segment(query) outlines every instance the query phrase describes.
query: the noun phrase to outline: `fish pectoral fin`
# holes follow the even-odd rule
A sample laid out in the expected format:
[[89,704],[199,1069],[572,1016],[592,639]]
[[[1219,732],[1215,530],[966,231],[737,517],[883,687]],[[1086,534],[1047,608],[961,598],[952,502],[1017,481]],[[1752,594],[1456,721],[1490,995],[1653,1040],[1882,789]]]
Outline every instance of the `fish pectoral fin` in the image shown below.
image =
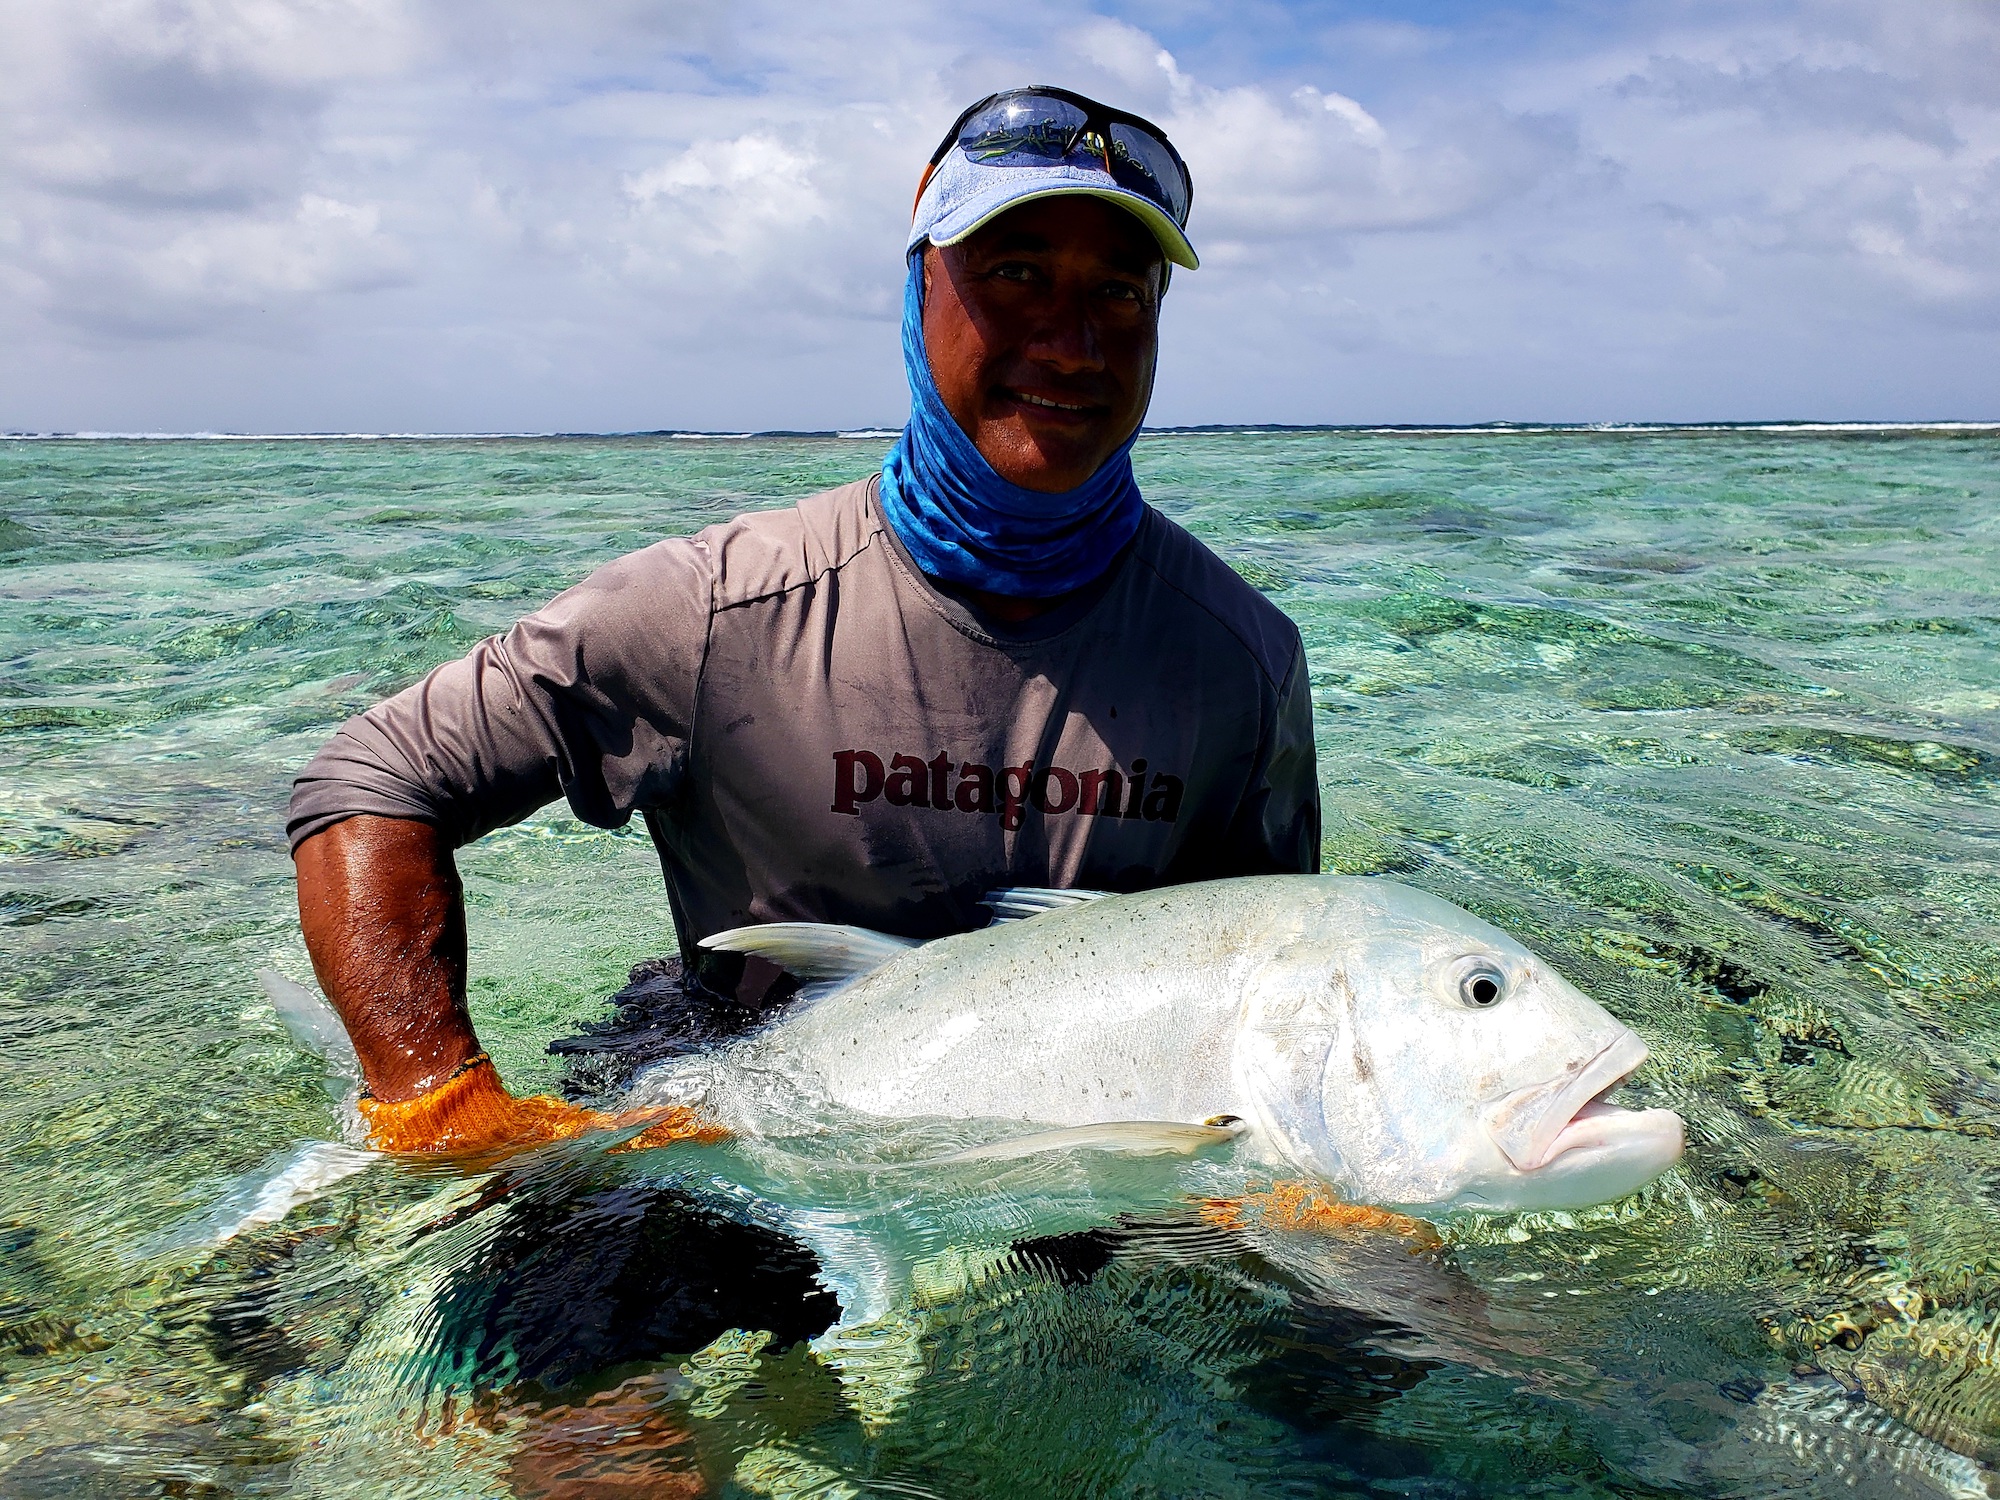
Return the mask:
[[980,1161],[1001,1161],[1060,1151],[1091,1150],[1140,1155],[1192,1154],[1201,1149],[1232,1143],[1245,1129],[1235,1117],[1217,1116],[1214,1122],[1199,1124],[1162,1121],[1116,1121],[1052,1130],[982,1145],[926,1161],[923,1165],[942,1165]]
[[1395,1234],[1412,1241],[1412,1250],[1431,1250],[1442,1243],[1437,1231],[1424,1221],[1377,1207],[1346,1203],[1303,1181],[1276,1182],[1269,1190],[1237,1197],[1198,1200],[1200,1217],[1219,1228],[1240,1229],[1260,1223],[1273,1228],[1339,1234],[1366,1232]]
[[843,981],[863,975],[918,946],[922,943],[856,926],[797,922],[752,925],[717,933],[701,940],[699,946],[711,950],[761,956],[798,979]]
[[1035,917],[1049,912],[1105,898],[1114,893],[1096,890],[1016,887],[998,889],[984,893],[978,904],[988,907],[992,914],[992,925]]

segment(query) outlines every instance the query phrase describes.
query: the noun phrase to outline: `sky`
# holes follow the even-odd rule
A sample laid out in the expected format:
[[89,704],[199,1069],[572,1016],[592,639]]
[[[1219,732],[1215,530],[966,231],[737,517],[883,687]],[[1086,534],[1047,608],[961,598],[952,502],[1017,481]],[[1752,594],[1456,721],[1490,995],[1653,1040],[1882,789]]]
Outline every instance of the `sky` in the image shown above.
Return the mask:
[[827,0],[0,0],[0,431],[426,431],[815,430],[899,425],[908,409],[895,325],[911,196],[930,149],[965,103],[1025,81],[1063,84],[1145,114],[1168,129],[1196,179],[1190,233],[1205,262],[1167,294],[1153,424],[2000,419],[2000,0],[1300,0],[1010,0],[1003,5]]

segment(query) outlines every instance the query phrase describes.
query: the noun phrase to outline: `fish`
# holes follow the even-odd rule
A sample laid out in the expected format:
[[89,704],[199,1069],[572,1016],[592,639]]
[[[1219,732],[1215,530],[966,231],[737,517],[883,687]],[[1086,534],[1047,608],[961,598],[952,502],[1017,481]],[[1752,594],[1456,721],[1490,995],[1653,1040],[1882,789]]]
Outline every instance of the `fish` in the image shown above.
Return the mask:
[[985,1154],[1006,1159],[1038,1150],[1190,1151],[1215,1142],[1345,1200],[1418,1215],[1579,1209],[1627,1197],[1674,1165],[1684,1150],[1683,1121],[1671,1109],[1624,1109],[1607,1099],[1648,1057],[1644,1041],[1515,939],[1439,897],[1383,878],[1292,875],[1230,878],[1129,894],[1020,888],[990,893],[991,925],[926,943],[843,925],[785,922],[737,928],[703,940],[709,950],[762,956],[808,984],[793,1007],[763,1029],[713,1052],[661,1061],[636,1076],[626,1107],[689,1103],[732,1133],[780,1135],[824,1105],[878,1120],[982,1119],[1005,1123],[1008,1134]]

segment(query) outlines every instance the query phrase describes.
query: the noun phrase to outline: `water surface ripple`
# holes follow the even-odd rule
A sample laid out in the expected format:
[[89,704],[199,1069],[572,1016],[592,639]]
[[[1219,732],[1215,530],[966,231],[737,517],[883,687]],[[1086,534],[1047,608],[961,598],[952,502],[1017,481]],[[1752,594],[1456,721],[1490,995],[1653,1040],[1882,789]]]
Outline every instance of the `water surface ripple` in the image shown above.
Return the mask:
[[[1456,1222],[1442,1259],[1374,1245],[1248,1242],[1166,1208],[1224,1168],[1031,1163],[952,1191],[913,1192],[834,1158],[810,1163],[827,1235],[877,1233],[902,1258],[907,1296],[871,1325],[808,1344],[833,1314],[812,1255],[774,1229],[768,1163],[721,1147],[625,1165],[586,1151],[485,1169],[375,1167],[283,1222],[213,1248],[191,1226],[271,1160],[338,1129],[321,1070],[286,1041],[251,977],[263,965],[305,977],[280,829],[289,779],[333,726],[627,549],[867,473],[881,441],[0,442],[0,1068],[0,1489],[11,1495],[596,1494],[618,1477],[658,1495],[1978,1495],[2000,1451],[2000,442],[1988,435],[1709,432],[1149,435],[1135,455],[1145,490],[1301,623],[1314,673],[1329,868],[1408,880],[1513,930],[1644,1035],[1654,1052],[1628,1100],[1680,1109],[1692,1132],[1686,1163],[1635,1200],[1590,1213]],[[466,851],[475,1019],[517,1089],[561,1087],[567,1065],[544,1045],[598,1020],[631,966],[673,946],[658,870],[642,837],[587,829],[557,808]]]

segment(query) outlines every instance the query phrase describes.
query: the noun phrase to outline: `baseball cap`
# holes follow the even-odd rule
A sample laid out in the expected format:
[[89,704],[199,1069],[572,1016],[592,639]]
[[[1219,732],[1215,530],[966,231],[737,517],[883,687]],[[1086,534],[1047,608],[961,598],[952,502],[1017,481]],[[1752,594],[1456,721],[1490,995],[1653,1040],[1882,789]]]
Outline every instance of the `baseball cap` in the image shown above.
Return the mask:
[[1184,229],[1193,194],[1187,167],[1160,129],[1142,118],[1065,90],[1039,85],[988,96],[964,111],[933,155],[918,197],[906,251],[924,243],[955,245],[1005,211],[1028,201],[1073,193],[1091,195],[1129,211],[1150,229],[1168,262],[1192,270],[1200,263]]

